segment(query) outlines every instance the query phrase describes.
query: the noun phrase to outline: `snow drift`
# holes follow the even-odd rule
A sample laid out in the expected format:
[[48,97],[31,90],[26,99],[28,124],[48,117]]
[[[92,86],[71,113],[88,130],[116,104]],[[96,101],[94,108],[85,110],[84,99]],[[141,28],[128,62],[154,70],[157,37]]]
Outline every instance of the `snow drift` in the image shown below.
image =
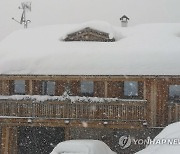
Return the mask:
[[[180,126],[180,122],[175,123],[168,125],[170,126],[165,127],[165,128],[161,133],[156,136],[154,140],[160,141],[159,144],[150,144],[148,147],[141,151],[136,153],[137,154],[171,154],[169,153],[175,154],[179,154],[180,152],[180,132],[179,130]],[[164,144],[161,143],[162,139],[164,142]]]
[[58,144],[53,150],[50,154],[116,154],[115,152],[111,151],[109,147],[103,142],[98,140],[68,140],[70,141],[65,141]]

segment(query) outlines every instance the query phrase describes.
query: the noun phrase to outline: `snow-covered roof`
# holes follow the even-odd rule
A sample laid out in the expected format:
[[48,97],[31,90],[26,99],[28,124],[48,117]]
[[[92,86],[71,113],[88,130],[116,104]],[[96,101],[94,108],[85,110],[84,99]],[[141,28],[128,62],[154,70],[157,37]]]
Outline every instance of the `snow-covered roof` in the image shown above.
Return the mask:
[[[54,75],[52,74],[61,75],[180,75],[180,62],[179,58],[180,54],[180,24],[146,24],[133,27],[114,27],[109,24],[102,22],[90,22],[80,25],[58,25],[35,28],[17,31],[11,34],[0,43],[0,74],[28,74]],[[68,34],[85,27],[90,27],[108,33],[116,38],[116,42],[66,42],[61,39]]]

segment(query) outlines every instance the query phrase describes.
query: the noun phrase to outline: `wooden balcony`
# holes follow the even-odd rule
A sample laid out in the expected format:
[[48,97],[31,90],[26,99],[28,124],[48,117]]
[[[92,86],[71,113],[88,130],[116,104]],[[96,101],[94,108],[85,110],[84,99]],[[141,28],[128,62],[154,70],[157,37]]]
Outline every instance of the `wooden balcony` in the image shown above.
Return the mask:
[[73,103],[69,101],[51,101],[39,102],[35,102],[31,100],[26,101],[24,100],[17,101],[13,100],[1,100],[0,103],[0,118],[3,119],[3,118],[10,119],[16,118],[17,119],[24,119],[29,118],[33,119],[56,120],[54,119],[65,120],[73,120],[98,121],[119,122],[142,122],[140,123],[146,122],[147,118],[147,102],[144,100],[121,100],[113,102],[92,102],[94,103],[86,102],[73,102]]

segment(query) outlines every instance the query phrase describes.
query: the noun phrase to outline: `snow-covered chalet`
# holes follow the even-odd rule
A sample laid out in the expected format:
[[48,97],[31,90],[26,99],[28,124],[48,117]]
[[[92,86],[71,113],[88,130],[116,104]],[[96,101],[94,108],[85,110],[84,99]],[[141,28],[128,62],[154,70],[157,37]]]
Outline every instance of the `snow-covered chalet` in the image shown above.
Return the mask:
[[129,135],[134,138],[145,138],[149,136],[153,137],[165,126],[180,119],[180,55],[180,24],[147,24],[130,27],[116,27],[104,22],[87,22],[87,23],[72,25],[57,25],[16,31],[0,42],[0,132],[1,154],[49,154],[56,144],[63,140],[74,139],[98,139],[103,141],[109,145],[113,150],[119,153],[133,153],[141,149],[144,145],[139,146],[132,144],[130,148],[123,149],[119,143],[119,138],[124,135]]

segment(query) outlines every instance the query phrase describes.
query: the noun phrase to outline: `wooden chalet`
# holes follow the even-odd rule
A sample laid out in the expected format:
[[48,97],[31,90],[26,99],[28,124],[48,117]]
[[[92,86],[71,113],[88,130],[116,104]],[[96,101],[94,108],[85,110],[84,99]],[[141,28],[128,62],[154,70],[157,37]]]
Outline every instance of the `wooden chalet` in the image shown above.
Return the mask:
[[[125,153],[133,153],[143,147],[134,147],[129,151],[122,151],[118,145],[118,140],[120,136],[128,133],[132,136],[147,137],[151,131],[155,135],[164,127],[173,122],[179,121],[180,117],[180,76],[178,75],[101,75],[53,75],[49,74],[45,75],[17,74],[0,74],[0,106],[0,132],[1,154],[20,154],[25,153],[32,154],[49,153],[57,143],[63,140],[89,138],[104,140],[114,151]],[[67,35],[64,41],[100,41],[107,42],[116,41],[115,38],[109,38],[109,34],[89,28],[84,29]]]

